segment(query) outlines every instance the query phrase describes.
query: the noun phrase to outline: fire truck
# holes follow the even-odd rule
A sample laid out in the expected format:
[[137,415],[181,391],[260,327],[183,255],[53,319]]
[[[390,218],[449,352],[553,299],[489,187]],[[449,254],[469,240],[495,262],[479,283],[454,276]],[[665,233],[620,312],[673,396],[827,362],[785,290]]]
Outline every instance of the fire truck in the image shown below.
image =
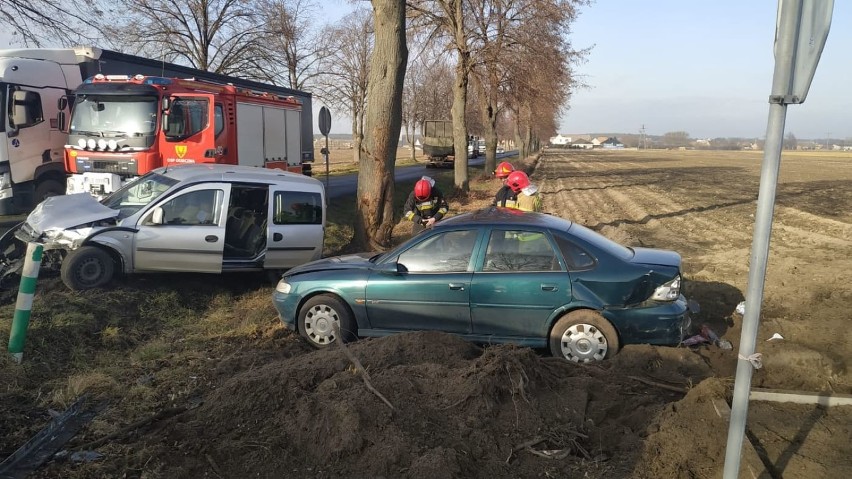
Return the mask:
[[311,163],[303,160],[301,135],[302,121],[302,103],[293,97],[202,80],[139,75],[134,76],[98,74],[87,80],[70,95],[61,100],[72,104],[70,120],[66,126],[65,105],[60,105],[59,124],[69,133],[64,155],[68,194],[86,192],[101,197],[116,190],[127,181],[162,166],[202,163],[220,163],[282,169],[311,176]]

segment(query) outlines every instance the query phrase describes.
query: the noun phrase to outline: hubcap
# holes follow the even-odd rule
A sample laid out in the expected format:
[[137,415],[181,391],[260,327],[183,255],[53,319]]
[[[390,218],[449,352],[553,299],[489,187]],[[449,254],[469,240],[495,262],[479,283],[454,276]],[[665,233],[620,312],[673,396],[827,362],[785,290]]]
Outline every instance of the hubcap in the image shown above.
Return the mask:
[[338,313],[332,308],[326,305],[316,305],[307,312],[305,319],[305,333],[311,340],[317,344],[324,345],[332,343],[336,338],[332,325],[337,324],[340,328],[340,321]]
[[92,284],[97,282],[103,274],[103,268],[99,260],[94,258],[90,258],[83,262],[79,267],[77,276],[80,281],[86,284]]
[[564,332],[560,341],[562,354],[567,359],[576,362],[585,362],[597,360],[603,360],[606,356],[608,345],[605,336],[594,326],[587,324],[577,324],[570,327]]

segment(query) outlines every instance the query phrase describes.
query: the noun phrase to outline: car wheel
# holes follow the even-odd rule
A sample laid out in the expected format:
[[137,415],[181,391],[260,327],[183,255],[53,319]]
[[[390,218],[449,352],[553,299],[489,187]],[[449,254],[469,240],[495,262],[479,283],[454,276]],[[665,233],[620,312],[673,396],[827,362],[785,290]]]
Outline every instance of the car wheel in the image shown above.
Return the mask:
[[66,191],[65,185],[59,181],[51,179],[50,179],[39,182],[34,191],[34,200],[36,204],[40,203],[50,197],[64,195]]
[[69,253],[61,265],[61,279],[71,290],[82,290],[96,288],[105,284],[113,278],[115,263],[112,257],[104,249],[94,246],[83,246]]
[[339,297],[323,294],[314,297],[308,300],[301,309],[299,315],[298,328],[301,335],[313,346],[319,348],[324,348],[334,343],[338,338],[333,328],[333,324],[337,324],[344,342],[348,342],[356,337],[356,325],[349,308]]
[[608,321],[596,312],[589,310],[576,310],[560,318],[551,331],[549,343],[551,354],[575,362],[584,362],[597,361],[610,358],[619,350],[619,341],[616,331]]

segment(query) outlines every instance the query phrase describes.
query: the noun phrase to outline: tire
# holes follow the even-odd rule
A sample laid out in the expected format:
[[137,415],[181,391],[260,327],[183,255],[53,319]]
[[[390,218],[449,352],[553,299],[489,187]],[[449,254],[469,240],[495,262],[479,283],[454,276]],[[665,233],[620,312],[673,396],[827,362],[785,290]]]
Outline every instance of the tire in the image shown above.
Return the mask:
[[608,321],[595,311],[589,310],[576,310],[560,318],[551,330],[549,342],[551,354],[556,357],[561,357],[574,362],[583,362],[598,361],[610,358],[616,354],[619,348],[619,341],[616,331]]
[[328,347],[339,339],[335,334],[331,324],[336,323],[339,327],[343,342],[349,342],[357,337],[356,325],[352,314],[349,308],[339,297],[327,294],[323,294],[310,298],[300,310],[298,320],[298,329],[301,335],[313,346],[320,349]]
[[66,191],[66,186],[59,181],[54,179],[45,179],[47,180],[40,181],[35,188],[34,193],[34,200],[35,204],[39,204],[47,198],[54,196],[64,195]]
[[73,290],[85,290],[99,287],[107,283],[114,277],[115,263],[112,257],[104,249],[93,246],[83,246],[69,253],[61,265],[61,278],[64,284]]

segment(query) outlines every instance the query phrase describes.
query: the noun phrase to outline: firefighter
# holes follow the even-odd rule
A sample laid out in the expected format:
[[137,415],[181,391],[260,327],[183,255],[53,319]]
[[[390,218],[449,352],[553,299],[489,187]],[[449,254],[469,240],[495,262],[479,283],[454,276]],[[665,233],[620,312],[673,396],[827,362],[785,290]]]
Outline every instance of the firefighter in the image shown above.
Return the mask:
[[527,174],[522,171],[513,171],[507,178],[507,185],[517,197],[515,208],[524,211],[529,211],[540,212],[542,209],[542,203],[539,195],[537,186],[531,183]]
[[500,179],[502,185],[496,194],[492,206],[516,208],[517,195],[507,186],[506,181],[510,174],[515,171],[513,166],[511,163],[504,161],[498,165],[494,172],[496,178]]
[[448,205],[439,189],[434,186],[434,180],[424,176],[415,185],[414,189],[407,199],[404,208],[404,218],[413,222],[412,229],[412,234],[416,234],[428,228],[431,228],[434,223],[442,219],[444,215],[448,212]]

